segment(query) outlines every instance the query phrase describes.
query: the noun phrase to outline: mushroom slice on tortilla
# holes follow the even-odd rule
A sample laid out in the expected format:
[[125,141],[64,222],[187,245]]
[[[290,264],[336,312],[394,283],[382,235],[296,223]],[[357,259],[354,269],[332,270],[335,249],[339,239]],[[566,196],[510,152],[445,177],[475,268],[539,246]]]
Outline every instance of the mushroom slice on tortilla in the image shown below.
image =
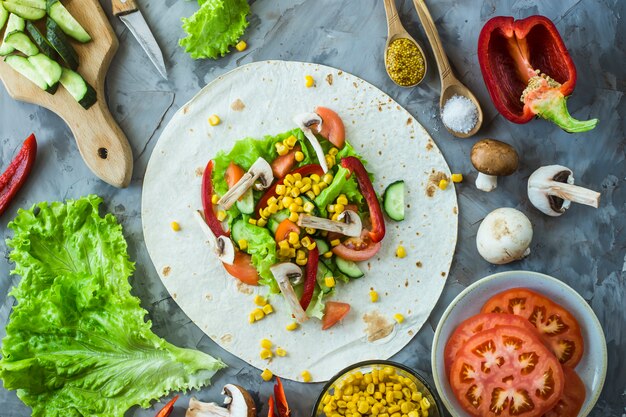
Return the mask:
[[298,322],[302,323],[308,320],[306,313],[300,304],[300,302],[292,286],[292,281],[301,282],[302,278],[302,271],[300,267],[292,263],[285,262],[277,264],[271,267],[270,270],[274,276],[282,293],[290,307],[295,318]]
[[313,148],[316,154],[320,166],[325,174],[328,170],[328,167],[323,149],[322,148],[311,128],[315,126],[321,126],[322,120],[320,116],[316,113],[303,113],[295,116],[293,120],[303,132]]
[[268,188],[274,180],[273,172],[270,164],[264,159],[259,157],[245,174],[241,177],[239,181],[232,186],[218,201],[218,205],[222,206],[227,210],[231,208],[240,197],[243,196],[246,191],[254,185],[256,189],[260,190]]
[[223,389],[222,394],[226,396],[223,407],[215,403],[206,403],[199,401],[192,397],[185,415],[187,417],[256,417],[256,409],[255,404],[249,393],[243,388],[237,385],[231,384],[226,384]]
[[360,237],[362,230],[362,223],[359,215],[355,212],[350,210],[346,210],[339,215],[338,219],[343,221],[333,221],[328,219],[301,213],[297,222],[298,226],[312,228],[318,230],[322,230],[339,233],[351,237]]
[[556,217],[562,215],[570,206],[572,201],[597,208],[599,205],[600,193],[581,187],[574,185],[574,180],[573,173],[569,168],[558,165],[551,165],[538,168],[529,178],[528,183],[528,196],[532,204],[539,210],[545,214]]
[[194,217],[207,238],[206,241],[222,262],[232,266],[235,258],[235,249],[232,240],[228,237],[224,236],[216,237],[206,223],[200,210],[194,210]]
[[473,165],[479,172],[476,181],[476,187],[482,191],[489,192],[497,187],[497,176],[509,176],[516,171],[518,167],[519,161],[518,155],[515,149],[510,145],[500,141],[492,139],[484,139],[475,143],[471,151],[471,161]]

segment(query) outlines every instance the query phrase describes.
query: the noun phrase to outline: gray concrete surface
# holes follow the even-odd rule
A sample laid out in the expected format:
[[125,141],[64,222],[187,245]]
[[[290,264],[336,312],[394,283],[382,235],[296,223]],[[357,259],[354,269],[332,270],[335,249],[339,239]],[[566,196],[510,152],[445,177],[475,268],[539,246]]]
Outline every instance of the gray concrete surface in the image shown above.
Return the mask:
[[[401,89],[388,80],[382,63],[386,32],[383,4],[378,0],[339,1],[325,0],[253,0],[247,33],[248,49],[216,61],[193,61],[176,44],[181,35],[180,17],[191,15],[197,8],[195,2],[169,0],[149,2],[138,1],[164,52],[169,72],[169,81],[162,80],[125,27],[116,19],[110,18],[121,44],[107,77],[110,109],[130,139],[135,159],[133,181],[128,189],[116,190],[95,178],[81,160],[71,133],[59,118],[45,109],[13,101],[0,87],[0,162],[5,166],[28,133],[35,132],[41,144],[34,173],[0,222],[1,236],[7,236],[6,225],[18,209],[43,200],[58,200],[96,193],[104,197],[106,209],[115,214],[122,223],[137,270],[132,280],[133,290],[148,311],[156,333],[179,345],[198,348],[224,359],[231,366],[215,378],[213,387],[192,394],[204,400],[218,400],[221,385],[235,381],[251,389],[264,415],[271,384],[261,383],[258,372],[218,347],[187,318],[167,294],[148,257],[141,234],[140,201],[143,171],[161,131],[173,114],[205,84],[238,65],[265,59],[284,59],[316,62],[344,69],[380,87],[404,106],[425,126],[443,152],[453,172],[464,172],[467,181],[459,187],[460,215],[459,243],[446,288],[427,325],[395,359],[429,375],[433,330],[446,306],[465,286],[490,273],[515,269],[533,270],[551,274],[572,286],[590,303],[603,326],[608,346],[609,365],[606,385],[592,416],[617,417],[626,415],[626,314],[623,302],[626,289],[626,187],[625,92],[626,32],[623,18],[626,13],[626,0],[566,0],[556,1],[506,0],[432,0],[428,2],[453,66],[461,79],[473,89],[485,109],[485,124],[478,137],[492,137],[512,143],[522,155],[519,172],[501,181],[498,190],[486,195],[472,186],[475,175],[467,156],[475,139],[455,140],[442,126],[437,116],[439,88],[432,52],[426,48],[431,69],[418,89]],[[479,30],[492,15],[511,15],[519,18],[539,13],[554,20],[578,68],[578,84],[568,103],[572,114],[582,119],[597,117],[601,120],[595,131],[570,136],[544,120],[516,126],[499,116],[490,101],[478,67],[476,47]],[[490,266],[478,256],[474,239],[480,221],[489,211],[502,206],[517,207],[529,216],[536,230],[530,258],[507,266]],[[600,209],[575,206],[562,218],[548,218],[531,207],[525,194],[526,180],[535,168],[555,162],[573,168],[578,182],[603,193]],[[295,416],[308,416],[321,385],[286,384]],[[18,278],[9,278],[10,264],[4,259],[0,261],[0,323],[6,323],[13,301],[6,294]],[[14,393],[0,388],[0,416],[23,417],[31,414]],[[427,43],[410,0],[397,1],[404,25],[423,44]],[[150,410],[131,409],[126,416],[153,416],[160,403]],[[181,417],[190,394],[185,395],[171,416]],[[255,88],[253,79],[243,88]],[[0,251],[8,251],[2,238]],[[111,5],[105,0],[103,4],[108,13]]]

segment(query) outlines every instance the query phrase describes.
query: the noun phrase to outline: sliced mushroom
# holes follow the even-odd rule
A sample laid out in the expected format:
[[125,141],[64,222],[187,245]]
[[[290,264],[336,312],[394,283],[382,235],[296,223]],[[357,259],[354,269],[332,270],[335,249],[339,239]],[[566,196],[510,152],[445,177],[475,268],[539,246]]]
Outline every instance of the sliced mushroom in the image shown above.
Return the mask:
[[236,183],[218,200],[218,204],[228,210],[242,195],[250,188],[254,185],[256,189],[260,190],[268,188],[272,183],[274,178],[271,166],[265,159],[259,157],[250,168],[237,183]]
[[583,204],[597,208],[599,205],[600,193],[581,187],[574,185],[574,180],[573,173],[569,168],[558,165],[551,165],[538,168],[529,178],[528,183],[528,196],[532,204],[540,211],[550,216],[560,216],[569,208],[572,202]]
[[515,149],[510,145],[500,141],[492,139],[485,139],[475,143],[471,151],[471,161],[473,165],[479,172],[476,181],[476,187],[483,191],[489,192],[497,187],[497,176],[509,176],[516,171],[518,167],[519,161],[518,155]]
[[346,210],[339,215],[338,219],[343,221],[333,221],[328,219],[301,213],[298,220],[297,224],[302,227],[309,227],[314,229],[340,233],[347,236],[354,237],[360,237],[362,230],[362,223],[359,215],[355,212],[350,210]]
[[316,130],[319,132],[322,125],[322,119],[317,113],[304,113],[295,116],[293,120],[303,132],[311,144],[315,152],[320,165],[324,173],[328,172],[328,168],[324,152],[319,142],[311,129],[312,126],[317,126]]
[[300,304],[300,302],[293,288],[291,281],[293,280],[297,281],[302,279],[302,271],[300,267],[292,263],[286,263],[280,263],[273,266],[270,269],[275,278],[282,293],[289,305],[295,318],[298,322],[302,323],[308,320],[306,313]]
[[233,264],[235,256],[235,248],[231,239],[225,236],[216,237],[206,223],[200,210],[194,210],[194,217],[207,238],[206,242],[222,262],[231,265]]
[[185,415],[187,417],[256,417],[256,409],[255,404],[249,393],[243,388],[237,385],[231,384],[227,384],[221,393],[226,396],[223,407],[215,403],[206,403],[199,401],[192,397]]
[[521,212],[512,208],[500,208],[493,211],[486,216],[479,227],[476,237],[477,248],[481,256],[487,261],[493,264],[506,264],[524,258],[530,254],[529,246],[532,240],[533,232],[532,225],[529,219]]

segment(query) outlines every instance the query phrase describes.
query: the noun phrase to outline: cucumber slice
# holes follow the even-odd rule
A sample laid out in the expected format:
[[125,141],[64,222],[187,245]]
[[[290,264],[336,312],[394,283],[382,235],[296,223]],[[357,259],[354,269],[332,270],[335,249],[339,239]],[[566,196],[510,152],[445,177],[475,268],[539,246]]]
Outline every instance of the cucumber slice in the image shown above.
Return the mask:
[[83,108],[87,109],[96,102],[97,99],[95,91],[78,73],[63,67],[60,82],[63,86]]
[[280,223],[275,220],[271,218],[269,218],[267,224],[268,229],[273,233],[271,234],[275,234],[278,227]]
[[78,56],[67,37],[53,19],[46,19],[47,39],[57,53],[70,69],[75,70],[78,68],[79,63]]
[[9,13],[0,2],[0,30],[6,24],[9,16]]
[[32,56],[38,54],[39,50],[37,47],[24,32],[18,31],[14,31],[7,36],[5,40],[6,44],[23,53],[28,56]]
[[41,9],[46,10],[46,0],[7,0],[5,1],[17,4],[18,4],[22,6],[29,7],[37,9]]
[[29,62],[33,65],[48,85],[50,89],[56,90],[62,75],[62,67],[56,62],[44,54],[40,53],[28,58]]
[[47,5],[47,10],[48,14],[58,25],[64,33],[82,43],[88,42],[92,39],[85,29],[80,24],[68,11],[59,0],[48,0]]
[[24,76],[43,90],[47,90],[49,86],[47,84],[45,80],[41,76],[35,67],[31,64],[27,58],[17,55],[10,55],[5,58],[5,62],[15,70]]
[[26,6],[15,2],[4,1],[2,4],[6,10],[28,20],[37,20],[42,18],[46,15],[45,6],[43,9]]
[[364,274],[356,263],[352,261],[343,259],[337,256],[335,260],[337,267],[342,273],[351,278],[359,278],[365,275]]
[[244,214],[248,214],[249,215],[254,213],[255,206],[253,192],[252,188],[249,188],[243,195],[240,200],[236,201],[236,205],[240,212]]
[[57,54],[52,46],[35,25],[30,22],[26,22],[26,30],[30,35],[33,41],[37,46],[41,52],[53,60]]
[[6,44],[5,41],[9,34],[15,31],[23,31],[25,27],[25,20],[17,15],[15,14],[10,14],[8,20],[5,31],[2,44],[0,47],[0,56],[5,56],[13,52],[14,48]]
[[405,216],[405,206],[404,202],[405,186],[404,181],[400,180],[389,185],[384,192],[383,205],[384,210],[390,218],[396,221],[404,220]]
[[272,215],[269,218],[274,220],[279,224],[286,219],[289,218],[290,214],[289,210],[285,209],[282,210]]
[[326,253],[330,250],[330,246],[325,240],[319,239],[314,239],[316,243],[319,253],[320,256]]

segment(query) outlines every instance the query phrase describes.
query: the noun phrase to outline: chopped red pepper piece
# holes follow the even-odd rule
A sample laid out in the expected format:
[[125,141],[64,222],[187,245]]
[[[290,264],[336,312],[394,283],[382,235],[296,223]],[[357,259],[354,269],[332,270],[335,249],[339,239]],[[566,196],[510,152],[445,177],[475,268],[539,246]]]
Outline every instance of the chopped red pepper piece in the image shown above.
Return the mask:
[[516,21],[513,17],[497,16],[488,21],[481,31],[478,42],[478,58],[485,83],[496,108],[506,118],[515,123],[526,123],[537,115],[553,122],[567,132],[583,132],[594,128],[598,120],[580,121],[571,117],[566,106],[566,96],[572,93],[576,82],[576,70],[574,64],[554,23],[544,16],[535,15]]
[[274,395],[276,399],[276,406],[278,413],[278,417],[291,417],[291,411],[287,402],[286,396],[283,387],[282,382],[279,377],[276,377],[276,383],[274,387]]
[[174,404],[180,396],[177,395],[165,405],[155,416],[156,417],[168,417],[171,413],[173,409]]
[[368,233],[371,240],[375,243],[379,242],[385,237],[385,225],[382,211],[376,194],[367,172],[362,163],[358,158],[352,156],[341,159],[341,165],[352,173],[355,173],[360,190],[368,205],[369,213],[372,226],[372,230]]
[[37,146],[35,135],[31,134],[24,142],[19,152],[11,162],[6,170],[0,177],[0,215],[5,211],[14,196],[24,183],[30,172],[36,156]]
[[[255,208],[255,215],[258,219],[259,214],[259,210],[267,206],[267,201],[272,197],[277,197],[276,190],[277,185],[283,184],[284,177],[274,183],[265,193],[262,197],[257,204]],[[310,165],[305,165],[290,172],[291,175],[298,173],[304,177],[312,175],[312,174],[323,175],[324,173],[320,165],[318,164],[308,164]]]
[[306,269],[306,274],[304,286],[303,293],[300,300],[300,304],[302,308],[306,311],[309,306],[312,299],[313,294],[315,287],[318,268],[319,256],[319,251],[317,247],[316,247],[309,251],[307,264]]
[[230,234],[224,230],[213,209],[213,205],[212,201],[213,191],[212,174],[214,165],[213,160],[210,160],[205,168],[202,179],[202,201],[205,220],[211,230],[216,237],[225,236],[229,236]]
[[275,403],[273,397],[274,396],[270,396],[268,402],[268,417],[276,417],[275,410]]

